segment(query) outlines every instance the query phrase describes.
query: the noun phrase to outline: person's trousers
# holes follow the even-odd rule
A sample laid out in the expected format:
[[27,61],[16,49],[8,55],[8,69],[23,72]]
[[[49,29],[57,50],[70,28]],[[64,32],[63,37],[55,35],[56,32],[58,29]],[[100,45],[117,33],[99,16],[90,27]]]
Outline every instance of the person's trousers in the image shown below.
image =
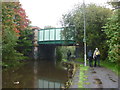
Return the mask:
[[68,55],[67,60],[70,61],[70,56],[69,57]]
[[99,67],[100,65],[100,55],[98,55],[95,59],[94,67],[96,67],[96,64],[97,62]]
[[89,65],[91,68],[92,64],[92,57],[89,57]]

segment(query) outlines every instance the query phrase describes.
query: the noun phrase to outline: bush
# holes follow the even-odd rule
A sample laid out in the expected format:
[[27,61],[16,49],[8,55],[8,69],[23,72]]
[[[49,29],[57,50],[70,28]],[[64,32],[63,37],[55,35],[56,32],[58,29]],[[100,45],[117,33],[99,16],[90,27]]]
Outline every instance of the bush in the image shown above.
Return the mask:
[[62,48],[58,47],[56,49],[56,58],[59,63],[62,59],[62,56],[61,49]]
[[106,28],[104,30],[106,35],[107,35],[108,40],[107,41],[108,46],[109,48],[108,55],[108,59],[112,62],[120,62],[120,54],[119,50],[120,46],[120,36],[119,38],[120,32],[119,22],[118,17],[119,19],[118,15],[120,15],[120,13],[117,13],[120,11],[115,11],[112,17],[108,19],[108,21],[104,27],[102,28]]

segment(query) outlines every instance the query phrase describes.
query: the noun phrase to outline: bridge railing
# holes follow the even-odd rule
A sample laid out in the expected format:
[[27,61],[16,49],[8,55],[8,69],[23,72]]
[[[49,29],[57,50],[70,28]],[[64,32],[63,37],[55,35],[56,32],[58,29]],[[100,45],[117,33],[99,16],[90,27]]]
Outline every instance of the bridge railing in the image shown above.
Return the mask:
[[[64,29],[65,28],[52,28],[48,29],[40,29],[38,32],[38,41],[45,41],[58,40],[65,40],[65,37],[63,37],[62,33]],[[73,40],[71,37],[69,40]]]
[[74,38],[65,39],[67,38],[64,36],[63,37],[64,28],[52,28],[48,29],[42,29],[38,30],[38,44],[63,44],[61,45],[66,44],[66,41],[68,44],[72,44],[76,42],[72,39]]
[[38,41],[50,41],[53,40],[51,41],[58,40],[63,40],[65,39],[61,36],[61,32],[65,29],[61,28],[53,28],[49,29],[40,29],[38,32]]

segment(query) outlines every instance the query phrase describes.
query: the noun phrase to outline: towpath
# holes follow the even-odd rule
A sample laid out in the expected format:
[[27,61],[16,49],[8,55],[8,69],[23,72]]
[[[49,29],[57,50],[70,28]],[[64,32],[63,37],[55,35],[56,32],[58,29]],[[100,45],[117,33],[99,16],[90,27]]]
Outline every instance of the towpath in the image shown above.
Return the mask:
[[[108,69],[104,67],[90,67],[85,73],[85,74],[87,77],[86,81],[84,83],[84,88],[117,88],[114,90],[118,90],[119,87],[119,90],[120,90],[119,84],[120,84],[119,80],[117,79],[119,79],[117,75],[115,73]],[[79,76],[79,70],[78,70],[75,75],[73,79],[73,86],[72,84],[70,88],[78,88]]]

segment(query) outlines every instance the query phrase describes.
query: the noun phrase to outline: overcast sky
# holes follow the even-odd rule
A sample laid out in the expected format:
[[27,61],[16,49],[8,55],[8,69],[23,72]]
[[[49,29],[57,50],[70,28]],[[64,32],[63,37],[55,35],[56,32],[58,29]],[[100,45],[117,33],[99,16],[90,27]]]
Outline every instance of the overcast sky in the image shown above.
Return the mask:
[[[60,22],[62,15],[63,14],[69,11],[73,8],[74,8],[74,5],[80,3],[82,4],[83,3],[82,1],[84,0],[20,0],[20,1],[22,5],[23,9],[25,9],[27,15],[32,22],[31,25],[41,27],[39,28],[44,28],[44,26],[48,26],[59,27],[61,26]],[[95,3],[101,5],[105,5],[105,3],[109,0],[85,0],[85,2],[86,4],[91,3]]]

